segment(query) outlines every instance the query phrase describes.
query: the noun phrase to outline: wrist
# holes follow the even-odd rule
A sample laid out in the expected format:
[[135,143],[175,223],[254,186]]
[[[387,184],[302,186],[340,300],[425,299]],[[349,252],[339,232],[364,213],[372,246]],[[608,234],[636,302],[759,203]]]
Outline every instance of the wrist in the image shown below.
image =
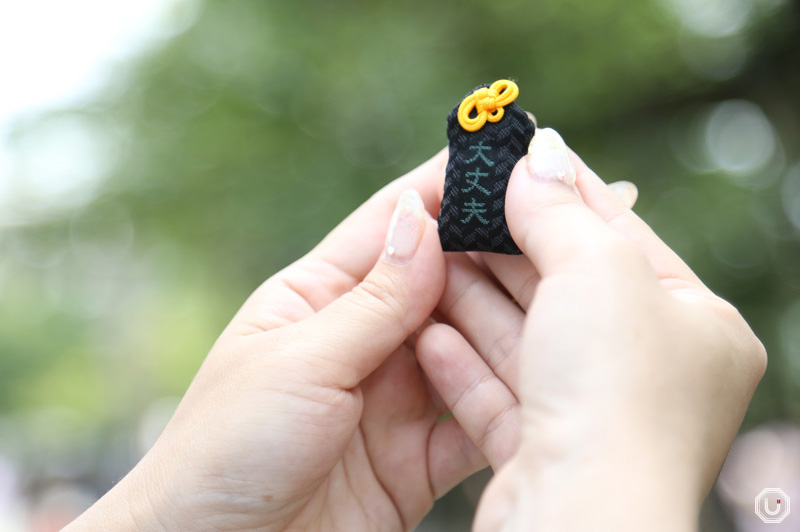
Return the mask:
[[65,532],[75,532],[85,530],[112,530],[124,532],[145,530],[159,532],[176,529],[169,525],[165,519],[167,514],[163,499],[156,485],[155,479],[151,479],[142,473],[137,466],[81,515],[64,529]]

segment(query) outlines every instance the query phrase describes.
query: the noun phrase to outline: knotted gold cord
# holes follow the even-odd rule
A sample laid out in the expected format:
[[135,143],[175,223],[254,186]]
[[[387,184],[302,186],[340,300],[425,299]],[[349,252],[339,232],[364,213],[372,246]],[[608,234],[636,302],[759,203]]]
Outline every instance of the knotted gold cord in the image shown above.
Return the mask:
[[[486,121],[496,122],[503,118],[504,112],[503,107],[513,102],[519,94],[518,86],[510,80],[498,80],[489,87],[479,88],[463,99],[458,110],[458,120],[463,129],[470,132],[475,132],[482,128]],[[474,118],[470,116],[474,108],[477,114]]]

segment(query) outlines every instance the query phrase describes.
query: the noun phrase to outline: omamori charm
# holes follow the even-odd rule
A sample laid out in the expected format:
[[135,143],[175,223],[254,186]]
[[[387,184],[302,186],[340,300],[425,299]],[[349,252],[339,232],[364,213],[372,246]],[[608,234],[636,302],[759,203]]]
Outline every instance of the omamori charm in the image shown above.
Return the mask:
[[444,251],[486,251],[507,254],[521,254],[511,237],[505,219],[505,196],[510,174],[518,160],[524,156],[535,133],[535,126],[526,113],[514,101],[519,93],[517,85],[509,80],[500,80],[490,85],[482,85],[471,91],[457,107],[452,110],[447,119],[449,154],[443,200],[438,220],[440,240]]

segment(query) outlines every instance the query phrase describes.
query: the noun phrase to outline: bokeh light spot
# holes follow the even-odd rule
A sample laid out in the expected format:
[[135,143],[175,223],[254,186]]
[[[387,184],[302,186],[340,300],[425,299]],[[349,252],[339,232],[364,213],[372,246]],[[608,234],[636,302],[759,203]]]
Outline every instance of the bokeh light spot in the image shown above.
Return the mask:
[[685,27],[700,35],[711,37],[718,37],[730,35],[740,32],[746,25],[750,19],[753,9],[752,0],[705,0],[701,2],[694,0],[665,0],[666,4],[670,7]]
[[750,176],[764,169],[775,153],[777,142],[776,134],[770,122],[759,107],[751,102],[743,100],[729,100],[716,105],[708,115],[705,130],[705,147],[708,158],[718,169],[731,175],[735,180]]

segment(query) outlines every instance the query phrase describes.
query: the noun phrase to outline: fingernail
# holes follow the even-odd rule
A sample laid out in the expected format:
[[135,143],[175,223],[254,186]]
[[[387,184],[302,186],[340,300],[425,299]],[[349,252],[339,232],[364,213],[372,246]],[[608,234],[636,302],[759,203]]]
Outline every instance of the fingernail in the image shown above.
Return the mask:
[[608,187],[620,200],[627,208],[632,209],[638,198],[638,189],[634,183],[627,181],[619,181],[608,184]]
[[425,211],[423,202],[417,190],[407,190],[401,194],[391,220],[386,240],[384,259],[397,264],[406,264],[412,259],[418,248],[422,237],[425,225]]
[[560,135],[554,130],[550,128],[544,128],[536,132],[529,146],[528,167],[533,177],[545,181],[559,181],[571,187],[575,186],[576,178],[576,173],[572,163],[566,146]]

